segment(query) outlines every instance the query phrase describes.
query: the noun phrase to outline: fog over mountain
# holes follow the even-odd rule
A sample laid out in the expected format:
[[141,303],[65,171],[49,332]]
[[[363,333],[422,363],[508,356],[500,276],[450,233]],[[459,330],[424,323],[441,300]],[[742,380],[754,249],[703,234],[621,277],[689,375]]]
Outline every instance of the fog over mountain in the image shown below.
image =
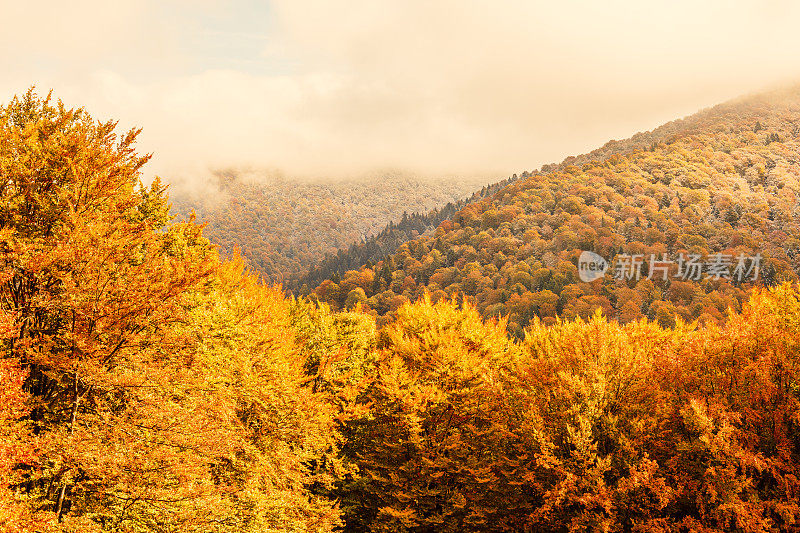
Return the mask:
[[69,105],[84,105],[97,117],[119,117],[122,127],[143,126],[140,148],[156,155],[146,172],[194,180],[212,168],[245,166],[270,169],[288,176],[340,177],[368,173],[381,168],[398,168],[425,175],[462,173],[503,176],[589,150],[612,138],[622,138],[726,99],[796,79],[800,70],[800,6],[793,2],[756,0],[652,3],[628,0],[602,2],[436,1],[356,0],[345,5],[319,0],[290,0],[218,2],[128,0],[109,4],[95,0],[67,4],[41,0],[25,3],[0,1],[5,20],[13,20],[0,37],[3,100],[35,83],[40,91],[51,89]]

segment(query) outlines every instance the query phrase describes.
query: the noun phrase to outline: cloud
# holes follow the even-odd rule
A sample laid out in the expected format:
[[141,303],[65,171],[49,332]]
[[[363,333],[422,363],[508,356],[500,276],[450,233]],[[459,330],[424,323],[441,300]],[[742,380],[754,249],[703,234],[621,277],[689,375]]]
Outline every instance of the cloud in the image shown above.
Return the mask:
[[251,166],[278,169],[285,174],[328,176],[359,174],[378,168],[404,168],[423,174],[459,173],[501,175],[533,168],[593,148],[611,138],[621,138],[734,96],[800,77],[800,33],[794,31],[800,8],[791,2],[743,0],[650,2],[613,0],[601,3],[573,0],[564,2],[448,0],[428,1],[352,0],[345,4],[323,0],[274,0],[267,5],[259,2],[100,2],[56,3],[36,2],[48,16],[37,20],[15,3],[7,3],[19,25],[0,39],[6,82],[0,88],[6,95],[37,82],[41,89],[51,88],[69,104],[86,106],[95,116],[119,118],[124,126],[143,126],[142,148],[156,153],[150,172],[188,176],[202,174],[209,167]]

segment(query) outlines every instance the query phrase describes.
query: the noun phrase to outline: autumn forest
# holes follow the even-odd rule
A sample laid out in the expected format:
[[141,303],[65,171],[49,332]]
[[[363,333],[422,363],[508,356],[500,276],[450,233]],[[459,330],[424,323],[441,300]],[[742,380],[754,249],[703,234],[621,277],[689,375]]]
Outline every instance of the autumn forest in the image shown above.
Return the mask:
[[[262,185],[219,174],[226,202],[193,207],[186,196],[171,205],[167,184],[141,179],[148,157],[137,150],[137,135],[30,89],[0,109],[0,480],[0,530],[7,532],[155,532],[376,531],[392,532],[475,531],[763,532],[800,530],[800,89],[732,101],[580,156],[492,184],[421,185],[401,180],[382,191],[348,183],[350,210],[324,187]],[[582,251],[608,260],[608,270],[595,280],[583,281]],[[408,190],[416,191],[403,217],[394,200]],[[380,208],[369,215],[364,198]]]

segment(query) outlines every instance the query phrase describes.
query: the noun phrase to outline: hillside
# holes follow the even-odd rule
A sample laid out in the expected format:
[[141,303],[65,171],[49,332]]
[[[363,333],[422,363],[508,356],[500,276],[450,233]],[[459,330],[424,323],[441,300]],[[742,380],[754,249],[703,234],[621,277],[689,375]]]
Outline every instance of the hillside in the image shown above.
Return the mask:
[[[248,266],[272,282],[280,282],[293,291],[305,295],[326,279],[340,279],[346,272],[368,264],[373,265],[398,249],[401,244],[431,232],[465,206],[493,194],[516,179],[518,175],[475,189],[485,184],[483,179],[470,177],[423,179],[401,173],[389,173],[377,179],[319,180],[287,179],[232,170],[217,171],[208,187],[179,187],[171,189],[173,212],[183,219],[194,209],[200,223],[207,223],[205,234],[226,256],[239,249]],[[689,129],[702,126],[706,111],[687,118],[670,122],[650,132],[639,133],[628,139],[610,142],[589,153],[566,158],[562,163],[545,165],[539,170],[521,172],[520,177],[555,171],[568,165],[577,165],[651,147]]]
[[[200,222],[207,223],[205,234],[227,256],[237,247],[250,267],[272,282],[292,283],[325,257],[378,233],[392,222],[400,222],[407,214],[427,213],[436,208],[461,200],[481,185],[484,179],[470,178],[423,179],[399,174],[388,174],[376,179],[353,179],[341,181],[279,179],[262,176],[243,175],[234,171],[218,172],[207,189],[176,188],[172,192],[173,212],[183,218],[194,209]],[[415,233],[409,228],[403,235],[402,242],[420,235],[422,228]]]
[[[322,282],[313,293],[336,308],[360,306],[385,322],[404,302],[416,300],[427,290],[437,300],[447,295],[460,295],[475,304],[483,317],[508,316],[510,331],[518,335],[535,316],[551,324],[557,317],[588,317],[598,308],[624,323],[645,316],[671,326],[676,316],[685,320],[724,321],[728,307],[739,310],[751,285],[797,279],[800,262],[800,210],[797,203],[800,192],[800,92],[796,89],[729,102],[622,142],[611,142],[599,150],[552,165],[512,183],[487,198],[466,206],[430,234],[409,241],[383,261]],[[610,267],[603,278],[587,284],[578,279],[578,259],[582,251],[592,251],[609,261]],[[649,279],[651,257],[673,261],[672,265],[654,264],[653,279]],[[626,260],[639,267],[639,278],[621,263]]]
[[372,265],[393,253],[404,243],[418,236],[427,234],[436,229],[441,222],[450,218],[467,205],[478,201],[492,194],[518,178],[515,176],[484,187],[467,198],[453,202],[449,202],[445,206],[421,213],[404,214],[399,222],[391,222],[377,234],[370,237],[360,243],[353,244],[345,250],[340,250],[335,254],[329,254],[316,266],[294,283],[290,283],[289,287],[295,290],[299,289],[301,294],[307,295],[310,287],[314,287],[328,278],[339,278],[349,270],[356,269],[363,265]]
[[[405,217],[398,223],[391,222],[379,233],[362,242],[355,244],[334,254],[326,254],[325,259],[294,283],[289,284],[290,288],[306,296],[325,279],[339,280],[350,270],[358,270],[362,265],[372,266],[394,252],[404,243],[414,239],[413,233],[432,232],[440,223],[452,218],[456,211],[495,193],[516,179],[519,175],[515,174],[510,178],[484,187],[468,198],[429,212]],[[718,110],[708,109],[685,118],[669,122],[650,131],[638,133],[627,139],[609,141],[599,148],[587,153],[565,158],[562,162],[543,165],[540,169],[522,172],[518,177],[525,178],[540,174],[554,172],[569,166],[579,166],[592,161],[601,161],[616,155],[626,155],[638,150],[650,150],[659,143],[664,143],[682,134],[703,128]]]

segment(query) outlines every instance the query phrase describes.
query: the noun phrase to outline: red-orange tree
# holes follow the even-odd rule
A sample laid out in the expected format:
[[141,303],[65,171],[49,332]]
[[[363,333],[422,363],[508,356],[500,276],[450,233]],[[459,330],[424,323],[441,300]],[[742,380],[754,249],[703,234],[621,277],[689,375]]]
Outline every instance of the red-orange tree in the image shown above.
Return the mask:
[[[150,479],[156,473],[141,471],[151,467],[123,447],[137,423],[124,424],[136,402],[135,391],[144,390],[143,365],[153,346],[181,343],[171,332],[171,325],[183,320],[186,292],[201,289],[214,269],[213,253],[204,243],[198,227],[190,223],[159,231],[167,219],[167,207],[158,181],[150,190],[136,191],[140,168],[149,158],[137,155],[133,148],[138,131],[117,136],[114,122],[98,123],[81,110],[69,110],[29,92],[0,111],[0,267],[2,271],[0,306],[15,322],[18,332],[5,342],[5,357],[20,361],[27,373],[24,389],[30,396],[30,422],[40,444],[39,465],[25,480],[26,496],[34,510],[60,522],[69,517],[87,516],[110,501],[124,502],[127,495],[119,493],[120,479]],[[95,524],[106,525],[121,518],[100,514],[92,517]]]
[[[24,418],[28,411],[26,404],[27,397],[22,388],[26,373],[20,368],[18,360],[12,358],[0,359],[0,529],[12,533],[30,530],[38,524],[31,512],[18,497],[14,489],[23,478],[20,465],[30,466],[35,461],[35,445]],[[16,334],[13,319],[7,315],[0,317],[0,338],[9,339]]]

